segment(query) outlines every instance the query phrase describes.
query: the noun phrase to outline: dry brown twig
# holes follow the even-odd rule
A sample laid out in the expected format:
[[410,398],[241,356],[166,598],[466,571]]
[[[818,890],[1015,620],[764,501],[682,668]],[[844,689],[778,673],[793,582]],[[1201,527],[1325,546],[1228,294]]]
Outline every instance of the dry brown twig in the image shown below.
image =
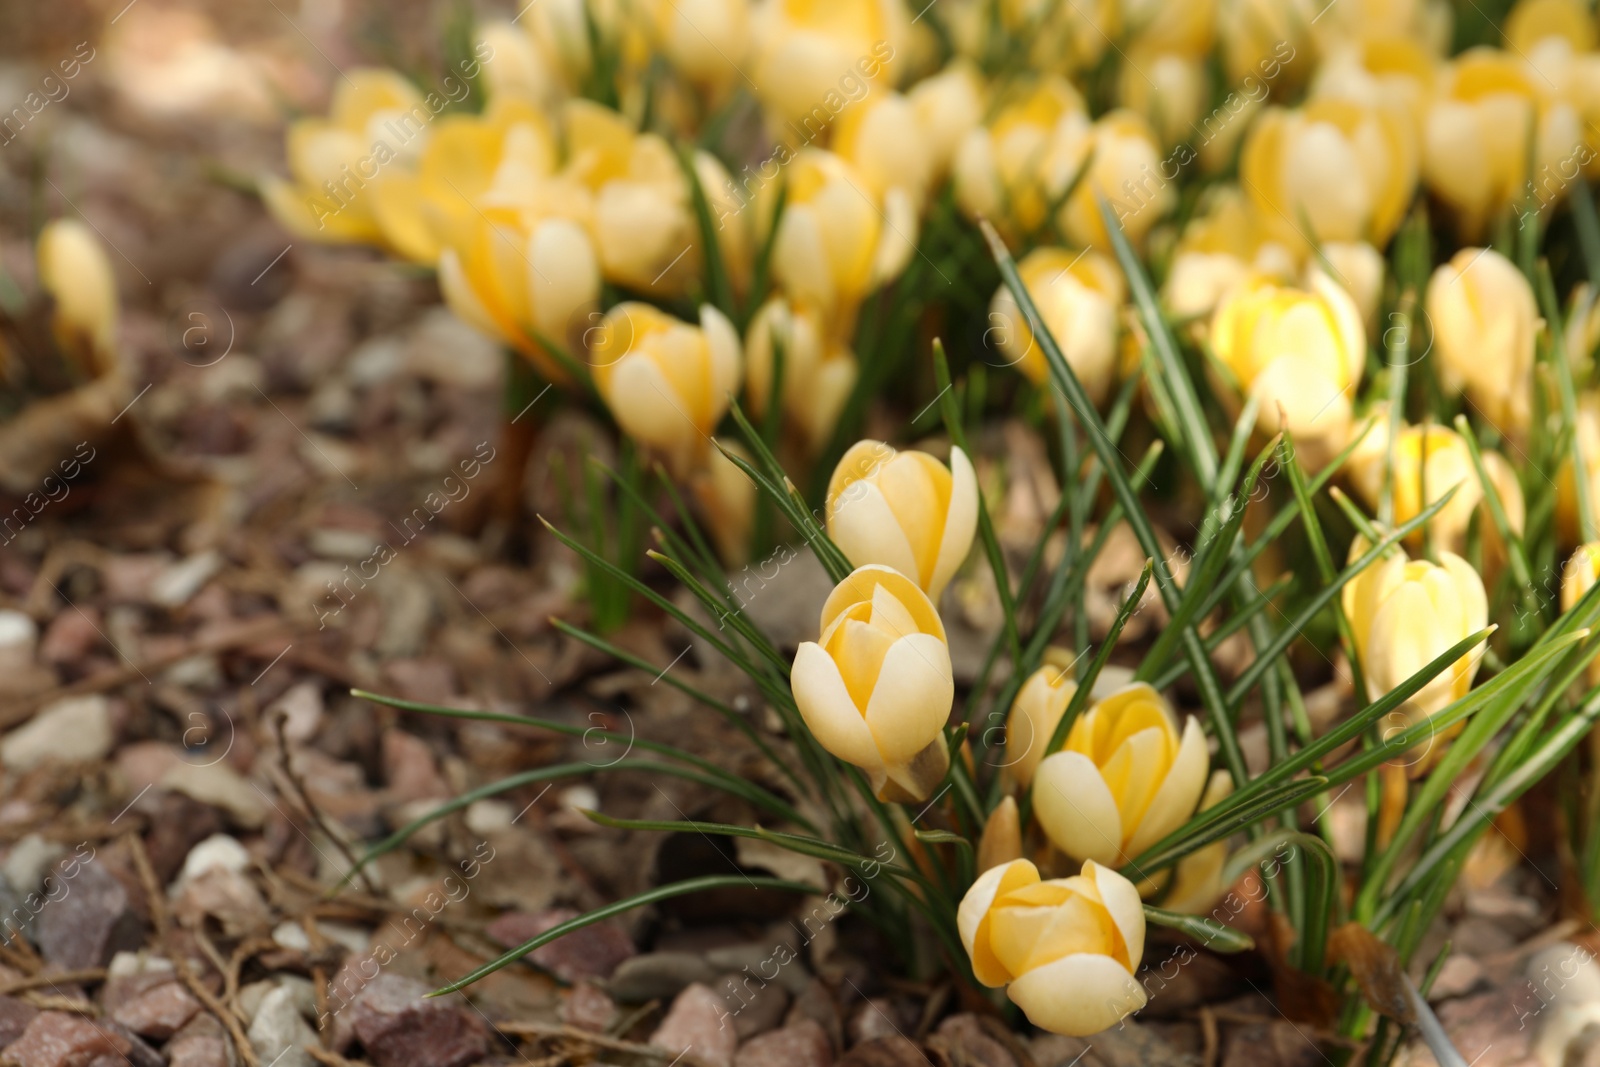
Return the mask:
[[348,865],[369,892],[375,893],[376,889],[364,867],[358,867],[358,860],[342,837],[316,807],[312,801],[308,788],[302,778],[294,772],[286,731],[288,716],[287,710],[279,710],[274,717],[274,731],[279,747],[281,770],[295,794],[296,798],[311,820],[333,844]]
[[548,1040],[553,1039],[570,1041],[609,1051],[620,1052],[688,1067],[708,1067],[704,1060],[685,1053],[674,1053],[664,1048],[594,1034],[573,1026],[532,1022],[509,1022],[497,1024],[496,1029],[508,1036],[529,1037]]

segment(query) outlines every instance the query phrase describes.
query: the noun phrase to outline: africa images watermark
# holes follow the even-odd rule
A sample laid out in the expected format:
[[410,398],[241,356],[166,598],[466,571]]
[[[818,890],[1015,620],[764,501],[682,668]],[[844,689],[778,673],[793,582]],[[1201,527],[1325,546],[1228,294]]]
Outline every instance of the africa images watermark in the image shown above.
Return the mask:
[[440,85],[441,91],[428,91],[422,102],[383,120],[383,134],[373,141],[367,154],[351,164],[341,164],[339,179],[330,178],[323,183],[324,198],[313,196],[306,198],[306,206],[321,231],[329,220],[354,203],[369,182],[376,180],[383,168],[402,155],[407,147],[424,134],[433,120],[452,104],[458,104],[467,99],[483,65],[494,59],[494,48],[486,42],[479,42],[474,48],[474,57],[462,60],[457,66],[459,80],[454,74],[446,75]]
[[[1215,141],[1250,104],[1260,104],[1269,93],[1271,84],[1296,57],[1296,49],[1287,41],[1279,41],[1270,56],[1256,64],[1260,75],[1246,75],[1238,89],[1233,91],[1208,115],[1191,125],[1200,136],[1199,148],[1203,149]],[[1184,168],[1198,158],[1200,152],[1191,141],[1184,141],[1175,146],[1153,171],[1145,164],[1137,181],[1130,178],[1123,182],[1122,194],[1126,200],[1107,195],[1108,205],[1115,211],[1118,222],[1124,222],[1153,202],[1160,191],[1179,178]]]
[[86,440],[77,444],[73,456],[58,463],[57,472],[45,476],[38,492],[28,492],[21,503],[8,514],[0,517],[0,543],[10,543],[51,504],[59,502],[69,495],[72,481],[80,475],[84,466],[96,459],[97,452]]
[[[410,544],[423,534],[431,523],[450,506],[466,499],[471,492],[471,483],[496,456],[496,450],[486,440],[477,446],[472,456],[458,462],[459,477],[452,473],[443,479],[440,490],[428,493],[420,506],[402,520],[396,531],[401,534],[400,548]],[[369,583],[377,579],[384,567],[398,557],[398,551],[389,541],[379,543],[367,557],[356,564],[354,574],[349,563],[344,566],[344,577],[336,584],[331,578],[326,582],[328,597],[337,602],[337,607],[324,603],[311,605],[319,623],[318,630],[325,629],[329,618],[339,615]]]
[[0,146],[8,145],[19,137],[22,133],[50,104],[63,102],[71,92],[71,83],[81,72],[83,67],[97,56],[97,51],[87,40],[76,45],[72,55],[61,61],[40,79],[37,85],[25,95],[20,104],[13,108],[0,119]]
[[853,104],[858,104],[869,95],[873,79],[895,58],[895,49],[886,41],[880,40],[839,78],[836,88],[828,91],[820,102],[797,121],[790,120],[785,127],[794,138],[792,143],[780,141],[769,156],[755,164],[746,164],[741,171],[742,180],[728,179],[727,190],[738,204],[733,209],[722,206],[717,220],[718,230],[722,229],[728,219],[736,216],[750,206],[763,188],[777,178],[783,169],[803,150],[823,135],[837,117]]
[[743,975],[729,975],[723,983],[727,991],[724,1001],[737,1000],[738,1006],[719,1014],[719,1027],[726,1028],[732,1019],[743,1011],[769,983],[777,979],[783,967],[797,958],[800,950],[811,944],[829,924],[845,912],[850,904],[862,904],[870,895],[873,881],[882,871],[883,866],[893,862],[899,854],[892,844],[883,841],[874,851],[874,859],[864,862],[856,875],[846,875],[836,891],[829,891],[819,904],[800,919],[800,926],[790,922],[799,939],[796,945],[781,942],[764,958],[755,964],[754,974],[750,965],[743,967]]
[[379,940],[355,962],[341,972],[345,982],[329,981],[327,1007],[318,1014],[318,1029],[325,1031],[330,1020],[347,1006],[367,983],[375,979],[384,967],[398,957],[399,951],[410,947],[449,905],[462,903],[471,893],[471,882],[496,856],[496,850],[487,842],[481,842],[474,848],[472,857],[458,862],[462,874],[458,877],[453,873],[444,878],[441,888],[429,892],[422,902],[398,921],[404,936],[395,944]]

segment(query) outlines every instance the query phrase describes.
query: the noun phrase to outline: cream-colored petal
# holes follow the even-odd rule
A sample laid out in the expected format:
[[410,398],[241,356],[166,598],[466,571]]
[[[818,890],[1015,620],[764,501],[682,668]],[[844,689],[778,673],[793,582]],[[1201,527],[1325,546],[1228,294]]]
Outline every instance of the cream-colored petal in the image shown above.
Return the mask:
[[700,322],[709,350],[710,365],[709,384],[713,409],[720,414],[725,411],[730,398],[738,391],[742,370],[741,344],[736,330],[731,322],[721,311],[709,305],[703,305],[700,310]]
[[872,482],[860,481],[849,486],[830,514],[827,524],[828,534],[853,565],[882,564],[910,577],[918,573],[914,551],[895,514],[881,490]]
[[987,918],[994,901],[999,895],[1040,880],[1037,868],[1030,861],[1019,859],[990,869],[982,874],[969,889],[958,907],[958,931],[973,963],[975,976],[986,986],[997,987],[1006,984],[1013,977],[996,959],[988,942]]
[[1033,794],[1035,817],[1053,843],[1075,859],[1090,860],[1109,866],[1121,862],[1123,827],[1115,800],[1095,764],[1081,753],[1062,751],[1053,754],[1041,761],[1034,775]]
[[970,551],[976,529],[978,516],[978,491],[974,469],[965,452],[960,447],[952,447],[950,467],[952,477],[951,494],[940,544],[928,591],[930,598],[937,602],[940,595]]
[[808,728],[824,748],[839,759],[863,768],[879,768],[883,762],[871,732],[849,695],[838,667],[822,648],[812,641],[799,645],[791,671],[791,688],[798,708]]
[[1102,901],[1123,939],[1129,954],[1128,965],[1136,971],[1143,956],[1146,929],[1146,919],[1138,890],[1131,881],[1112,869],[1087,860],[1082,869],[1082,876],[1093,879]]
[[949,716],[954,694],[952,669],[948,647],[939,638],[926,634],[915,634],[896,641],[885,658],[866,710],[866,722],[886,763],[905,763],[938,737]]
[[488,336],[497,340],[506,341],[495,320],[472,286],[463,268],[458,253],[453,249],[445,249],[441,255],[438,266],[438,284],[447,305],[461,319]]
[[597,307],[600,294],[600,270],[597,255],[586,231],[576,223],[562,218],[543,221],[535,230],[529,244],[531,267],[529,274],[534,322],[545,336],[558,343],[566,343],[570,335],[588,324],[588,312]]
[[700,434],[688,413],[684,400],[674,394],[671,383],[654,361],[638,354],[624,357],[612,368],[606,393],[606,400],[620,426],[632,437],[646,444],[666,449],[692,442]]
[[1203,731],[1195,718],[1191,715],[1186,722],[1178,752],[1171,768],[1146,810],[1127,847],[1128,855],[1134,856],[1182,825],[1195,811],[1206,785],[1209,762],[1207,747]]
[[1147,998],[1141,986],[1127,970],[1109,956],[1077,954],[1067,956],[1022,975],[1008,986],[1007,995],[1024,1013],[1033,1024],[1049,1032],[1070,1036],[1089,1036],[1107,1029],[1144,1006]]

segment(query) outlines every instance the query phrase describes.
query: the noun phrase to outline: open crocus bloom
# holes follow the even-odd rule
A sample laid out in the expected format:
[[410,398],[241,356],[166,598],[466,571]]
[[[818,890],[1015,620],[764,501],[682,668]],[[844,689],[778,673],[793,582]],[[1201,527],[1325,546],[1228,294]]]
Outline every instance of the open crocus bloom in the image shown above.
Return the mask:
[[882,564],[910,577],[936,601],[968,553],[976,530],[978,497],[975,471],[962,449],[952,448],[950,468],[922,451],[899,452],[883,442],[863,440],[846,452],[831,477],[827,495],[827,532],[854,565]]
[[800,714],[820,745],[835,756],[865,770],[882,800],[924,800],[944,777],[949,759],[943,732],[954,699],[953,673],[944,627],[931,601],[913,581],[887,566],[869,565],[855,571],[837,586],[822,608],[820,640],[800,645],[791,671],[791,686]]
[[1138,893],[1133,884],[1113,870],[1087,860],[1079,876],[1043,881],[1033,862],[1016,860],[983,872],[964,897],[958,909],[958,928],[978,980],[988,987],[1006,986],[1007,996],[1040,1028],[1063,1035],[1088,1036],[1106,1029],[1145,1005],[1146,995],[1134,976],[1144,948],[1145,919]]
[[1119,866],[1178,827],[1194,813],[1206,784],[1209,759],[1203,732],[1193,716],[1188,718],[1181,735],[1166,703],[1153,687],[1139,682],[1098,701],[1073,724],[1062,750],[1045,758],[1037,767],[1033,789],[1034,812],[1050,841],[1074,858]]

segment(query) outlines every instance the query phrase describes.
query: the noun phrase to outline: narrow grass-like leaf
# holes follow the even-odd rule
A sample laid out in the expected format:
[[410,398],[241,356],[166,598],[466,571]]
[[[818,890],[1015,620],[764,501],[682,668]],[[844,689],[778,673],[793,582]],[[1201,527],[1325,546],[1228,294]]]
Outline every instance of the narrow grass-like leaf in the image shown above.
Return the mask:
[[598,908],[551,928],[462,977],[430,993],[429,997],[438,997],[459,991],[519,960],[535,950],[575,931],[638,908],[673,898],[707,890],[731,888],[771,889],[809,895],[815,894],[816,888],[805,883],[780,878],[734,874],[705,876],[658,887]]
[[1147,922],[1175,930],[1198,941],[1206,948],[1218,953],[1229,954],[1250,951],[1255,947],[1254,940],[1242,931],[1207,917],[1170,911],[1145,904],[1143,910]]
[[703,758],[670,745],[595,727],[584,727],[537,718],[471,709],[454,708],[401,699],[352,688],[352,696],[389,707],[442,717],[533,727],[561,735],[583,739],[592,737],[617,742],[674,759],[696,768],[715,780],[717,788],[742,798],[792,823],[815,830],[812,823],[781,798],[747,780],[734,775]]
[[681,145],[676,154],[690,193],[691,202],[698,227],[703,256],[707,290],[714,305],[733,322],[739,322],[739,310],[736,305],[729,274],[717,236],[717,226],[690,149]]

